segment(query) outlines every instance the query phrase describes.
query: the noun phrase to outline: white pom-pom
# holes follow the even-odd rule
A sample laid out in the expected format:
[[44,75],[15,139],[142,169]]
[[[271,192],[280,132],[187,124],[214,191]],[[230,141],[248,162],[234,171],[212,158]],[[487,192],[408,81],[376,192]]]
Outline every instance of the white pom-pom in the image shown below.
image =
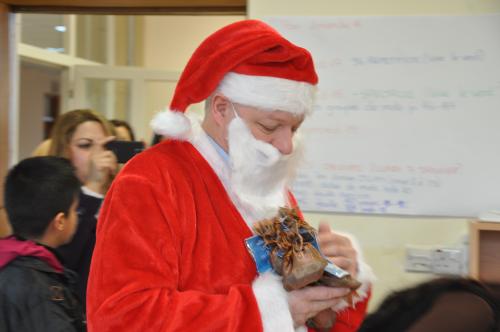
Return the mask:
[[150,124],[152,128],[155,133],[163,136],[170,139],[185,140],[189,138],[191,131],[191,125],[190,120],[186,117],[184,113],[177,111],[167,109],[156,114],[151,121]]

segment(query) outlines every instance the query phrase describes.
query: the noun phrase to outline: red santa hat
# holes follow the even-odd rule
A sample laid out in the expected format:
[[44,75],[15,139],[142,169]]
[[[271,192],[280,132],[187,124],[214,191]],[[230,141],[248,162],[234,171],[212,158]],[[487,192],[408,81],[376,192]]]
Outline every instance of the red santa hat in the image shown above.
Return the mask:
[[186,139],[190,130],[190,123],[184,113],[189,105],[203,101],[216,90],[234,102],[267,110],[280,110],[301,114],[308,113],[312,108],[315,86],[318,80],[311,55],[307,50],[293,44],[268,25],[258,20],[243,20],[229,25],[215,32],[202,42],[192,55],[177,84],[169,109],[156,115],[151,124],[155,132],[164,136],[180,139]]

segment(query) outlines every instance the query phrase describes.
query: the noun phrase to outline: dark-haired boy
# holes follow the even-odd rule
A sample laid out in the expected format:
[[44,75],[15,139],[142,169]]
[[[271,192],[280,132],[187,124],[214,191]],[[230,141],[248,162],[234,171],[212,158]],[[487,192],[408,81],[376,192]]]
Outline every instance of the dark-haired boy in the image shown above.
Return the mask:
[[69,161],[56,157],[36,157],[23,160],[8,172],[5,184],[5,207],[14,235],[0,239],[0,331],[85,331],[82,308],[72,288],[74,283],[74,273],[64,269],[53,249],[71,240],[75,232],[78,221],[77,211],[80,183]]

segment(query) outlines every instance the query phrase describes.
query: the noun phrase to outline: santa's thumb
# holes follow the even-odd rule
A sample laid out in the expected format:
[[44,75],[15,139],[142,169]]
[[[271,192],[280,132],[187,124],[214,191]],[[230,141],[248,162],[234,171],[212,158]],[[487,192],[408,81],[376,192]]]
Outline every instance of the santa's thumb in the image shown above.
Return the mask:
[[329,225],[325,222],[321,222],[318,227],[318,232],[319,234],[324,233],[330,233],[331,231],[331,229]]

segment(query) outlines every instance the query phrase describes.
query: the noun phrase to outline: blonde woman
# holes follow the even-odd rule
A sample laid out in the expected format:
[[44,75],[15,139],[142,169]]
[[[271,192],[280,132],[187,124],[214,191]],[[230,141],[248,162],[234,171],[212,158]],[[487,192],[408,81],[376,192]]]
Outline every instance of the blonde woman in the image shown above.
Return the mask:
[[79,274],[78,288],[82,302],[85,303],[85,294],[91,259],[95,243],[96,217],[103,199],[118,169],[116,157],[111,151],[105,149],[104,145],[114,138],[113,128],[107,120],[93,110],[81,109],[68,112],[59,116],[53,128],[49,144],[48,155],[64,157],[70,160],[75,169],[76,174],[82,184],[79,206],[79,223],[77,231],[71,242],[61,247],[57,251],[61,255],[66,266]]

